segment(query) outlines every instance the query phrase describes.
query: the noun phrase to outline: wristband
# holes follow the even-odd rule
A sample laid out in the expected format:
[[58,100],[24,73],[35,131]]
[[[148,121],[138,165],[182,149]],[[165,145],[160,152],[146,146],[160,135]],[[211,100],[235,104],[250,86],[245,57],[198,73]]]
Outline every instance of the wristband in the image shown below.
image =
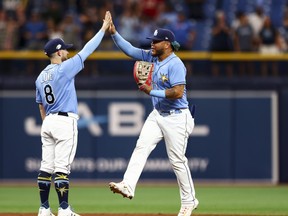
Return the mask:
[[165,90],[151,90],[150,92],[150,96],[160,97],[161,98],[165,98],[166,97],[165,92]]

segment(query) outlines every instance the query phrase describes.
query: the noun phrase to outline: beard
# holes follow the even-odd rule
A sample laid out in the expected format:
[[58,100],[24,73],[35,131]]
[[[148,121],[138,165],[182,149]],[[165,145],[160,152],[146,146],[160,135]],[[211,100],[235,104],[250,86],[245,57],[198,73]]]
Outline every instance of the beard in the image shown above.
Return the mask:
[[164,49],[155,50],[154,48],[154,52],[152,54],[153,57],[158,57],[164,54]]

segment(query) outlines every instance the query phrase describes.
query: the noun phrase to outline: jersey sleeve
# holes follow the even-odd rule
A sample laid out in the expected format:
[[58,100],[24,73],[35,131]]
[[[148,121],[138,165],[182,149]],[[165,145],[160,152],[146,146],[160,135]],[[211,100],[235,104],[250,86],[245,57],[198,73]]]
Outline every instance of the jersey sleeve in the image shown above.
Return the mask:
[[36,87],[35,95],[36,99],[36,103],[39,103],[37,104],[42,103],[42,100],[40,92],[38,88],[37,87],[37,82],[38,78],[35,83]]
[[84,68],[84,64],[80,56],[81,55],[76,54],[75,56],[65,61],[61,64],[61,68],[60,68],[59,72],[66,73],[65,76],[69,78],[67,79],[72,79]]
[[152,60],[151,50],[146,50],[135,47],[129,42],[122,37],[117,31],[113,36],[112,34],[112,38],[117,47],[122,51],[128,56],[136,60],[140,60],[144,61],[151,62]]
[[170,83],[172,87],[177,85],[181,85],[186,84],[186,69],[183,63],[179,62],[179,63],[174,64],[173,63],[169,69],[169,73]]
[[36,87],[36,103],[39,103],[37,104],[42,103],[41,95],[40,94],[38,89]]

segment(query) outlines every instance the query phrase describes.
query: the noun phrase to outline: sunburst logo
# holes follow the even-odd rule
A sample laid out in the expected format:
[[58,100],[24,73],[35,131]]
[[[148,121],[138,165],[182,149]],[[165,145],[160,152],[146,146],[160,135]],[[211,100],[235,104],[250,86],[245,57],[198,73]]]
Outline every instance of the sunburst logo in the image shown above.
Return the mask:
[[57,188],[57,189],[60,193],[63,198],[63,196],[66,192],[67,194],[69,190],[69,189],[64,187],[60,188]]
[[167,76],[165,74],[161,74],[160,72],[161,78],[160,79],[162,82],[163,83],[167,82],[169,80]]

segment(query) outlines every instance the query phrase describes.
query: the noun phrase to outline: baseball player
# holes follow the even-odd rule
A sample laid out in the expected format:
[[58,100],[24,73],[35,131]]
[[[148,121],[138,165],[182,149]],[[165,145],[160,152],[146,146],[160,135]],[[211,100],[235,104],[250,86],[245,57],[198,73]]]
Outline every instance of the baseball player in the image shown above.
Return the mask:
[[102,26],[98,33],[89,41],[85,45],[82,50],[73,57],[68,60],[68,49],[72,47],[72,44],[66,44],[62,39],[58,38],[50,40],[44,47],[45,54],[49,57],[51,63],[41,72],[36,81],[36,102],[39,104],[40,114],[43,121],[41,130],[42,152],[42,158],[41,165],[38,177],[38,185],[40,193],[41,205],[39,209],[38,216],[51,216],[53,215],[49,206],[49,195],[52,178],[52,174],[55,174],[54,182],[59,202],[58,216],[79,216],[70,208],[72,207],[68,204],[69,180],[70,169],[76,152],[78,135],[77,122],[78,118],[77,111],[78,104],[74,82],[75,76],[84,68],[84,62],[91,53],[97,48],[110,24],[111,20],[111,16],[110,12],[106,12],[105,18]]
[[118,193],[125,197],[133,199],[137,183],[144,167],[148,157],[160,140],[164,139],[169,160],[176,176],[179,187],[181,200],[181,207],[178,216],[190,216],[193,210],[196,209],[199,203],[195,196],[195,191],[193,182],[185,155],[188,139],[194,127],[194,120],[188,107],[188,103],[186,95],[186,69],[180,58],[175,55],[174,51],[178,50],[180,46],[172,32],[167,29],[159,29],[155,30],[154,35],[148,38],[151,40],[151,50],[145,50],[134,47],[119,34],[112,23],[109,30],[116,45],[127,55],[134,59],[154,63],[154,71],[152,75],[152,86],[144,84],[140,86],[140,90],[151,96],[154,108],[145,121],[136,145],[131,157],[122,181],[118,183],[110,182],[109,187],[114,193]]

